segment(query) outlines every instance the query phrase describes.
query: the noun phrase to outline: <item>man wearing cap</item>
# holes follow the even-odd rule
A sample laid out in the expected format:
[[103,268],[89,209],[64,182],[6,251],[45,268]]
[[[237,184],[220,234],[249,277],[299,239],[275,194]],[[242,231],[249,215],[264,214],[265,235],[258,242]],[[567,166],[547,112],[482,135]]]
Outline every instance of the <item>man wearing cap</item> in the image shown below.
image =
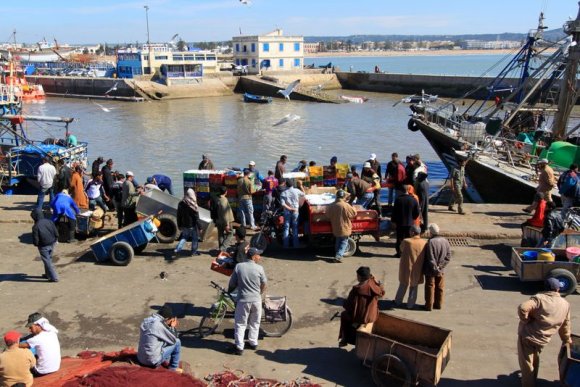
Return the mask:
[[258,264],[261,258],[258,251],[255,247],[248,250],[248,260],[237,264],[231,277],[229,283],[228,291],[231,292],[237,288],[237,296],[235,314],[235,345],[233,350],[236,355],[242,355],[245,347],[244,338],[246,328],[248,328],[248,348],[255,350],[258,345],[258,339],[261,315],[262,311],[262,294],[266,288],[267,279],[263,267]]
[[357,203],[355,204],[360,205],[365,209],[369,207],[372,202],[374,198],[374,191],[372,185],[366,181],[360,178],[355,176],[351,173],[347,173],[345,181],[345,187],[350,195],[349,204]]
[[426,240],[420,237],[421,229],[416,225],[410,226],[410,237],[403,240],[400,247],[401,255],[399,263],[399,286],[396,294],[395,301],[396,306],[401,307],[403,300],[408,288],[409,294],[407,304],[407,309],[413,309],[415,305],[418,291],[418,285],[423,283],[424,278],[423,274],[424,252],[424,248],[427,242]]
[[446,267],[450,261],[451,257],[451,247],[446,238],[440,236],[440,229],[437,224],[433,223],[428,226],[430,237],[425,248],[425,255],[423,269],[425,276],[425,309],[429,311],[433,309],[441,309],[444,301],[444,292],[445,280],[444,276]]
[[166,190],[169,194],[173,195],[172,188],[172,182],[171,178],[165,175],[161,174],[156,174],[147,178],[147,183],[151,184],[155,184],[160,190],[165,192]]
[[41,376],[55,372],[60,369],[61,357],[60,345],[58,337],[58,331],[48,320],[39,313],[33,313],[28,316],[27,325],[32,336],[19,344],[20,348],[29,348],[35,351],[37,359],[37,364],[32,370],[33,376]]
[[467,189],[467,184],[465,178],[465,167],[467,163],[467,158],[457,158],[458,168],[454,168],[452,172],[451,183],[452,196],[448,208],[449,211],[455,211],[454,204],[457,203],[458,205],[458,213],[462,215],[466,215],[463,209],[463,189]]
[[[556,187],[557,182],[555,178],[553,169],[548,165],[549,161],[546,159],[540,159],[537,163],[537,168],[540,170],[538,178],[538,185],[536,189],[536,193],[542,193],[546,202],[552,202],[551,192],[554,187]],[[531,205],[523,209],[524,212],[531,213],[534,211],[537,206],[538,202],[534,199]]]
[[327,207],[326,216],[330,221],[333,233],[336,240],[335,245],[335,259],[339,262],[341,261],[348,247],[348,239],[352,232],[352,219],[356,216],[357,212],[350,204],[345,201],[346,193],[344,190],[338,190],[336,194],[336,201]]
[[4,336],[4,341],[7,348],[4,352],[0,354],[0,386],[12,386],[16,384],[21,383],[28,387],[33,384],[33,376],[30,371],[36,364],[36,359],[30,350],[18,347],[21,336],[19,332],[15,331],[9,331]]
[[248,169],[250,172],[250,179],[254,181],[255,184],[259,186],[264,180],[264,176],[256,169],[256,165],[255,161],[250,161],[249,164]]
[[198,168],[200,170],[214,170],[214,166],[212,162],[207,154],[203,154],[202,156],[202,160],[199,165]]
[[374,278],[369,267],[361,266],[356,270],[358,284],[353,286],[343,306],[344,310],[341,314],[341,321],[339,333],[339,346],[343,347],[349,344],[355,344],[356,338],[356,330],[360,325],[376,322],[379,313],[378,304],[378,299],[386,294],[382,284]]
[[375,153],[371,153],[367,162],[369,162],[371,166],[371,168],[378,176],[382,176],[381,167],[380,163],[377,159],[377,157]]
[[373,165],[370,161],[366,161],[363,165],[363,168],[361,174],[361,179],[372,185],[371,188],[372,197],[370,201],[362,206],[366,209],[369,209],[373,202],[374,202],[376,206],[380,208],[378,200],[378,195],[380,191],[381,185],[380,179],[380,175],[375,172]]
[[134,174],[130,171],[126,171],[126,179],[123,183],[122,188],[122,196],[123,218],[123,226],[126,226],[136,221],[137,221],[136,206],[137,196],[139,195],[139,191],[136,190],[133,183],[134,179]]
[[571,337],[570,314],[570,304],[560,296],[559,292],[561,285],[559,280],[555,278],[548,278],[547,283],[549,290],[538,294],[518,306],[518,315],[520,320],[518,330],[518,358],[522,376],[522,386],[527,387],[535,385],[539,369],[540,354],[545,345],[549,343],[553,335],[558,332],[563,344],[568,345],[572,342]]
[[172,308],[168,305],[164,305],[159,311],[144,319],[140,326],[140,334],[137,357],[138,361],[143,365],[151,367],[157,367],[168,361],[168,368],[173,371],[182,372],[179,366],[181,343],[176,328],[178,324],[177,318],[174,314]]

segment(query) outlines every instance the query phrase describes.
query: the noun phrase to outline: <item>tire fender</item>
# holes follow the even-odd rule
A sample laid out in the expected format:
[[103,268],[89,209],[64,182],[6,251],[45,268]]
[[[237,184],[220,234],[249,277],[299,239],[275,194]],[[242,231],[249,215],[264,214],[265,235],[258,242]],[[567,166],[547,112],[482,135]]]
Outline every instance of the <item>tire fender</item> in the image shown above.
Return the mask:
[[419,130],[419,127],[415,120],[412,117],[408,122],[408,129],[413,132],[415,132]]
[[160,223],[157,234],[157,239],[162,243],[172,243],[176,240],[178,232],[177,221],[175,216],[171,214],[161,214],[156,217]]

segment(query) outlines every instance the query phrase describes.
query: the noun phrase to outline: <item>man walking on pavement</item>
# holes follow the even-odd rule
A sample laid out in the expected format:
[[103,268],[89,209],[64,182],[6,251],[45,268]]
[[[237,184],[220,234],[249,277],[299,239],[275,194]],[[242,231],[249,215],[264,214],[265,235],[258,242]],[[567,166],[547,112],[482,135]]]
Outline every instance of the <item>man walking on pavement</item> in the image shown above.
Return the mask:
[[423,271],[425,275],[425,309],[429,311],[433,309],[441,309],[444,301],[444,292],[445,280],[444,276],[445,268],[451,260],[451,247],[447,239],[439,235],[440,231],[438,224],[432,223],[429,227],[430,238],[425,247],[425,253]]
[[42,261],[44,265],[44,277],[50,282],[58,282],[58,276],[52,262],[52,256],[54,248],[59,236],[58,231],[54,223],[50,220],[45,218],[41,209],[37,208],[32,211],[31,216],[35,222],[32,228],[33,243],[38,249]]
[[465,177],[465,167],[467,163],[467,158],[458,158],[457,162],[459,168],[454,168],[451,179],[451,183],[452,197],[449,204],[448,209],[450,211],[455,211],[454,204],[457,203],[458,205],[458,213],[462,215],[466,215],[463,209],[463,195],[462,190],[467,188]]
[[335,245],[335,260],[339,262],[341,261],[348,247],[348,239],[352,232],[352,220],[357,214],[356,210],[349,204],[345,201],[346,193],[344,190],[338,190],[336,194],[336,200],[333,204],[329,205],[326,211],[326,215],[330,220],[333,233],[336,240]]
[[248,339],[248,348],[255,350],[258,346],[258,339],[261,315],[262,311],[262,295],[266,287],[267,279],[263,267],[257,263],[261,260],[259,252],[256,248],[250,248],[247,255],[249,259],[244,262],[240,262],[236,265],[229,282],[228,291],[231,292],[237,289],[237,300],[235,312],[235,345],[233,350],[236,355],[242,355],[245,347],[244,339],[246,328],[249,328]]
[[423,272],[424,250],[427,241],[420,237],[421,230],[418,225],[413,225],[410,229],[411,236],[403,240],[401,244],[401,255],[399,267],[399,287],[396,294],[395,301],[396,306],[401,307],[403,300],[408,287],[409,293],[407,304],[407,309],[413,309],[416,302],[419,284],[423,283]]
[[550,290],[535,295],[518,307],[518,315],[520,320],[518,330],[518,358],[522,375],[522,387],[535,387],[539,369],[540,354],[545,345],[549,343],[552,336],[558,332],[563,344],[568,346],[571,342],[570,311],[570,304],[560,296],[559,292],[561,285],[559,280],[555,278],[548,278],[547,283]]
[[420,214],[418,202],[408,193],[409,185],[403,185],[403,191],[398,195],[393,208],[391,219],[396,228],[396,246],[395,244],[396,252],[395,257],[400,257],[401,253],[400,246],[403,239],[410,237],[410,230],[413,225]]

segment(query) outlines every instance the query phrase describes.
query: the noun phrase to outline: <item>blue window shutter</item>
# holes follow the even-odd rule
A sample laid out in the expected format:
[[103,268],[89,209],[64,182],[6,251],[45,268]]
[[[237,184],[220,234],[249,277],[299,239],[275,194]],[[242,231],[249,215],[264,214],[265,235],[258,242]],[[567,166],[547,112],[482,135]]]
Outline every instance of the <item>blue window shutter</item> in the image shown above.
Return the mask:
[[256,46],[255,48],[255,43],[252,43],[251,46],[251,52],[255,52]]
[[294,43],[294,50],[296,51],[300,51],[300,43]]
[[279,67],[284,67],[284,59],[279,59]]
[[282,52],[284,51],[284,43],[279,43],[279,51]]
[[240,47],[239,43],[236,43],[236,47],[235,48],[236,52],[239,52],[240,51]]
[[296,67],[300,67],[300,59],[296,58],[295,60],[294,58],[294,66]]
[[268,52],[269,52],[269,43],[263,43],[263,51]]

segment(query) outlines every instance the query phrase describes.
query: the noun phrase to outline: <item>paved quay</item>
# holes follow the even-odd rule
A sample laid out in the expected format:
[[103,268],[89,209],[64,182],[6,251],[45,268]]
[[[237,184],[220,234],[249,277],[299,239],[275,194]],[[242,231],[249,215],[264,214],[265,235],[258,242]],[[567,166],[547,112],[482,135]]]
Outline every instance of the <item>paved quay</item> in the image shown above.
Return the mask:
[[[378,243],[371,239],[363,239],[358,254],[337,264],[323,258],[333,252],[304,249],[284,251],[274,245],[266,251],[262,262],[269,279],[267,294],[286,295],[294,316],[294,327],[282,338],[261,339],[258,351],[246,351],[240,358],[227,353],[233,338],[233,321],[225,321],[222,331],[203,339],[197,337],[194,330],[183,336],[183,360],[188,361],[198,377],[227,369],[236,369],[255,376],[289,380],[304,376],[324,385],[372,386],[370,369],[361,366],[351,346],[341,349],[337,347],[339,320],[333,317],[356,280],[355,270],[362,265],[369,266],[376,277],[386,284],[386,298],[379,303],[382,311],[453,330],[451,360],[444,372],[439,386],[519,386],[517,354],[517,306],[542,288],[540,284],[521,283],[509,266],[510,247],[519,243],[520,225],[528,216],[521,211],[521,206],[468,204],[466,216],[449,213],[444,206],[432,206],[429,221],[438,223],[445,235],[468,238],[454,247],[452,260],[447,270],[445,306],[443,310],[430,312],[391,308],[398,283],[398,259],[394,258],[394,239],[384,238]],[[195,328],[216,297],[215,290],[208,286],[210,279],[226,286],[228,278],[209,269],[216,243],[212,237],[201,245],[202,256],[166,260],[174,245],[152,244],[126,268],[96,263],[90,250],[91,239],[73,244],[58,244],[55,259],[61,282],[48,283],[40,278],[42,267],[37,250],[31,243],[29,212],[35,198],[30,196],[0,196],[0,242],[1,246],[0,299],[3,312],[0,316],[0,331],[16,328],[23,332],[27,315],[36,311],[44,313],[59,330],[63,355],[71,356],[85,349],[109,351],[137,345],[139,322],[156,308],[170,302],[182,318],[178,329],[185,331]],[[558,378],[556,360],[560,339],[556,336],[542,353],[539,386],[553,386]],[[575,317],[580,306],[578,293],[567,297],[572,306],[572,332],[580,333],[580,323]],[[423,289],[419,291],[418,303],[423,304]],[[160,280],[160,272],[167,272],[167,280]]]

